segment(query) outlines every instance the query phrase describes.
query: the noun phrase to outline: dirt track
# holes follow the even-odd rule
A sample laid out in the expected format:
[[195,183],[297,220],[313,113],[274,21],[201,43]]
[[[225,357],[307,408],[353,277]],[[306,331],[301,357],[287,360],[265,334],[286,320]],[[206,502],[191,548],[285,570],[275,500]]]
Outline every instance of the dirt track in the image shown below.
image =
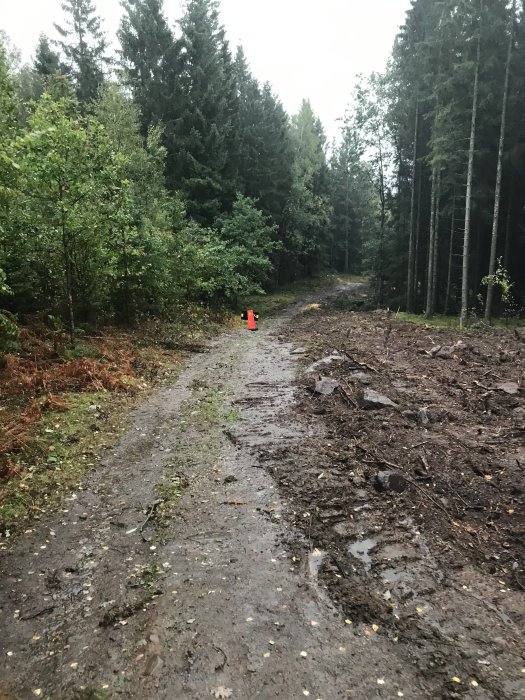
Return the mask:
[[[468,559],[460,549],[454,570],[440,554],[440,526],[421,534],[416,514],[406,511],[406,500],[421,509],[429,505],[426,497],[377,495],[369,478],[351,471],[341,454],[345,438],[341,410],[329,415],[337,396],[305,408],[304,388],[294,389],[294,375],[304,355],[295,351],[318,330],[328,346],[326,311],[302,313],[293,323],[295,337],[283,337],[301,307],[295,307],[274,320],[264,321],[257,335],[243,330],[228,333],[191,361],[177,383],[159,392],[136,412],[131,429],[84,486],[66,502],[62,511],[16,541],[11,552],[1,553],[0,602],[2,618],[0,688],[18,699],[122,698],[323,698],[522,698],[525,692],[523,648],[523,591]],[[326,352],[321,341],[309,351],[315,360]],[[176,503],[169,498],[183,491]]]

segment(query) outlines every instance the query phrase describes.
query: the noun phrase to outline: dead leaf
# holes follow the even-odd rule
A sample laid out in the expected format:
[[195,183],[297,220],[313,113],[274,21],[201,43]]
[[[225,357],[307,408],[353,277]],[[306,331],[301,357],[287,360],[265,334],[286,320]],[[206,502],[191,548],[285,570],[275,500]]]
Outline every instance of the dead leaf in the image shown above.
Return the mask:
[[223,686],[220,686],[215,689],[212,690],[212,694],[213,694],[215,698],[220,698],[220,699],[233,697],[231,696],[233,695],[233,691],[231,688],[227,688]]

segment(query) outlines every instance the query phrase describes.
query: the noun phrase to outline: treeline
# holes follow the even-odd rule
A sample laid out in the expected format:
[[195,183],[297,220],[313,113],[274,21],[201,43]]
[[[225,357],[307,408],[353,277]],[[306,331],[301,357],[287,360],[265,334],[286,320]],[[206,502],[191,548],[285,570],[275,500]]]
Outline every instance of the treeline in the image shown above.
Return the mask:
[[525,28],[523,3],[512,0],[413,0],[405,22],[397,38],[387,72],[362,80],[356,92],[352,112],[347,116],[346,129],[355,134],[375,184],[381,211],[374,266],[378,295],[383,303],[431,315],[436,312],[459,314],[464,325],[472,315],[490,320],[493,313],[521,314],[525,289],[524,247],[525,233]]
[[0,309],[0,344],[4,350],[16,335],[16,320],[22,315],[42,311],[74,330],[76,324],[114,321],[133,325],[143,315],[168,315],[181,303],[233,304],[242,296],[263,291],[322,269],[369,273],[374,281],[377,303],[416,312],[460,314],[464,324],[469,316],[521,312],[525,288],[524,252],[525,234],[525,24],[516,0],[414,0],[398,37],[386,72],[359,80],[337,144],[328,149],[322,125],[306,99],[297,114],[289,117],[269,84],[258,83],[240,46],[232,56],[215,0],[188,0],[183,18],[172,28],[164,16],[162,0],[127,0],[123,5],[117,57],[109,55],[107,42],[91,0],[66,0],[55,42],[41,35],[32,65],[21,65],[5,40],[0,48]]
[[166,315],[174,304],[197,302],[211,304],[232,303],[241,296],[259,292],[331,265],[354,271],[360,267],[360,236],[366,225],[372,191],[363,171],[355,169],[356,147],[349,138],[328,164],[324,129],[305,99],[298,114],[289,118],[269,84],[258,84],[240,47],[232,57],[214,0],[189,0],[182,18],[173,29],[164,17],[162,0],[129,0],[123,3],[118,58],[111,59],[101,24],[91,0],[65,0],[55,42],[41,35],[32,65],[20,65],[7,45],[0,49],[0,273],[0,333],[4,349],[15,332],[15,315],[43,311],[67,324],[73,337],[75,324],[113,320],[130,324],[145,314]]

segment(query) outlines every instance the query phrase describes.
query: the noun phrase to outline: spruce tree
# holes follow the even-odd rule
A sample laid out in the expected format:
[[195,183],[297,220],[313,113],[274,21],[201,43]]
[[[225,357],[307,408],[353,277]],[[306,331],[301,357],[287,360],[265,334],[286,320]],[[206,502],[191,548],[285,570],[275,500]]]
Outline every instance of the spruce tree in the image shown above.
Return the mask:
[[123,7],[125,12],[118,33],[121,46],[121,57],[125,83],[131,88],[135,102],[139,106],[143,133],[147,132],[148,126],[162,120],[169,121],[169,107],[166,103],[170,81],[170,72],[176,75],[179,69],[177,58],[177,46],[164,14],[162,0],[125,0]]
[[326,260],[327,246],[327,234],[331,216],[331,211],[326,173],[325,138],[322,128],[308,100],[303,100],[300,111],[292,118],[291,133],[294,154],[291,192],[285,211],[284,242],[285,249],[281,267],[281,279],[292,278],[305,274],[311,274],[319,269]]
[[51,76],[60,71],[61,67],[59,56],[50,46],[49,40],[45,34],[40,34],[34,57],[33,68],[36,73],[44,78]]
[[55,28],[62,38],[58,43],[66,59],[79,101],[84,104],[88,103],[96,98],[98,91],[104,80],[104,66],[108,64],[109,60],[106,54],[107,44],[104,34],[101,28],[101,23],[91,0],[66,0],[61,6],[66,16],[64,25],[54,23]]
[[169,137],[168,148],[169,156],[168,171],[173,189],[181,189],[186,198],[188,214],[197,221],[207,225],[213,223],[231,197],[231,184],[228,180],[230,152],[232,142],[231,65],[223,27],[219,23],[217,4],[214,0],[190,0],[180,24],[182,65],[178,77],[172,85],[177,102],[171,97],[173,109],[167,131]]

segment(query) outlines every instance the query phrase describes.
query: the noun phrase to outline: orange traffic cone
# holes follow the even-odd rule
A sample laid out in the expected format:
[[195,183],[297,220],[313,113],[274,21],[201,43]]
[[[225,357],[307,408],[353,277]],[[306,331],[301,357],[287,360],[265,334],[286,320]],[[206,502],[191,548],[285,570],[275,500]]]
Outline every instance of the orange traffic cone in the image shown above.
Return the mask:
[[253,331],[257,331],[258,329],[257,327],[255,314],[253,310],[249,309],[247,312],[248,328],[248,330]]

